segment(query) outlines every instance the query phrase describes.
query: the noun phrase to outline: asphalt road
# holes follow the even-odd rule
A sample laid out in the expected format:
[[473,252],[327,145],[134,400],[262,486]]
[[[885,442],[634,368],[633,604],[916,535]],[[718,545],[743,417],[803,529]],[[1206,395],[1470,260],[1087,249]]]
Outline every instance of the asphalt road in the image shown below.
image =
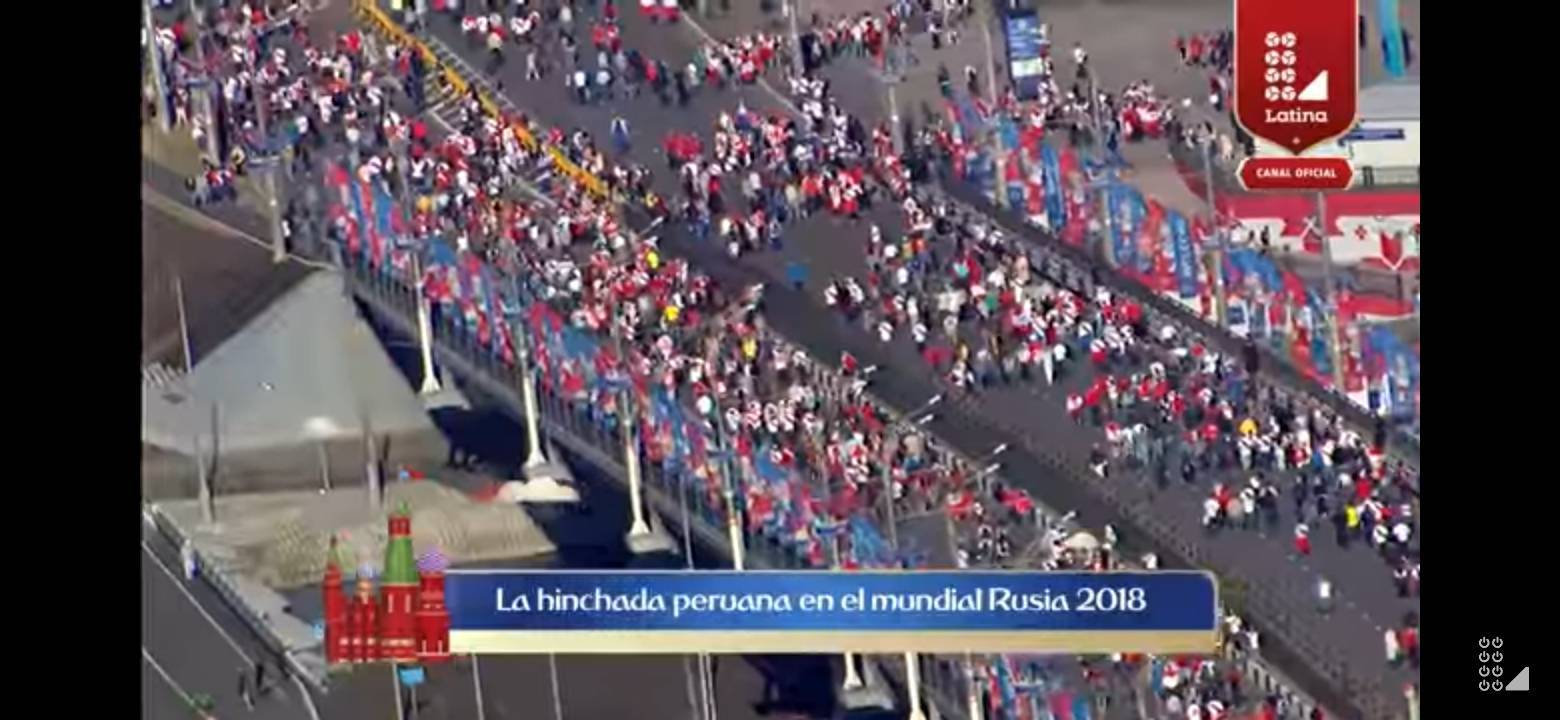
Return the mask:
[[[184,580],[177,550],[149,526],[143,526],[141,555],[144,718],[177,718],[189,716],[187,695],[209,695],[215,703],[216,713],[222,717],[246,715],[262,720],[305,719],[310,717],[298,686],[284,679],[275,670],[275,658],[205,582]],[[246,710],[238,693],[239,671],[251,671],[256,660],[262,658],[269,664],[268,683],[276,683],[272,691],[258,698],[253,712]]]
[[[1240,575],[1295,625],[1284,634],[1339,674],[1379,684],[1384,701],[1396,702],[1397,689],[1408,676],[1388,669],[1382,661],[1381,633],[1418,604],[1397,599],[1382,561],[1360,546],[1344,552],[1320,536],[1313,556],[1303,559],[1292,554],[1287,530],[1264,538],[1248,532],[1206,537],[1198,521],[1207,486],[1154,492],[1143,483],[1116,480],[1108,492],[1174,530],[1199,564]],[[918,406],[937,391],[937,383],[904,339],[886,347],[831,319],[815,288],[802,295],[786,287],[785,266],[790,261],[806,263],[817,286],[831,273],[865,276],[862,249],[872,222],[891,235],[901,228],[898,211],[881,205],[855,223],[820,214],[787,228],[784,251],[750,255],[735,263],[711,244],[698,243],[679,228],[662,228],[662,242],[688,256],[726,284],[768,282],[766,318],[783,333],[810,346],[821,358],[834,359],[842,348],[885,369],[874,376],[873,392],[900,408]],[[1092,526],[1110,522],[1123,531],[1131,526],[1120,511],[1072,478],[1064,479],[1054,465],[1081,469],[1091,444],[1103,440],[1097,432],[1066,422],[1062,404],[1066,395],[1086,380],[1076,375],[1052,387],[1020,387],[987,391],[977,404],[943,408],[931,428],[974,457],[1003,441],[1015,446],[1004,458],[1006,476],[1058,510],[1077,509],[1083,522]],[[696,129],[707,134],[719,113],[732,111],[739,102],[758,112],[784,112],[784,104],[768,89],[756,86],[700,94],[685,108],[667,108],[650,95],[587,106],[576,103],[556,75],[527,83],[521,62],[512,58],[496,72],[509,98],[549,126],[585,129],[604,141],[613,115],[628,117],[634,137],[633,158],[658,171],[658,192],[675,198],[674,180],[659,153],[659,140],[671,131]],[[624,45],[679,67],[693,55],[696,33],[687,26],[651,25],[630,12],[622,14]],[[430,22],[431,34],[474,67],[485,67],[485,53],[467,43],[454,19],[441,15]],[[883,88],[870,73],[834,72],[834,95],[859,99],[876,96]],[[1320,576],[1332,581],[1340,600],[1339,610],[1325,619],[1315,613],[1310,602]],[[1128,531],[1125,544],[1142,546]]]

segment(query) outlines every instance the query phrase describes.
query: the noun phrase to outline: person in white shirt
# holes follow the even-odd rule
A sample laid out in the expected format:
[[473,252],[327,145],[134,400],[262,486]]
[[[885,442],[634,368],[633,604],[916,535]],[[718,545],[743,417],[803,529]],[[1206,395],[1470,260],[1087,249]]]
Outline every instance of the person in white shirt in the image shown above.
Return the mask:
[[194,580],[197,576],[199,572],[198,557],[193,546],[192,541],[186,538],[181,545],[180,551],[181,561],[183,567],[186,580]]

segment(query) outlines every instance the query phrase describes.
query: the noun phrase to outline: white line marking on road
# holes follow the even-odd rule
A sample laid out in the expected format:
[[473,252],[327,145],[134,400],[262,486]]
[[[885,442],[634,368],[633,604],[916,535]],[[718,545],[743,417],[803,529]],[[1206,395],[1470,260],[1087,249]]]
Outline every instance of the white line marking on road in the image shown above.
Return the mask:
[[288,673],[301,695],[304,701],[305,706],[310,716],[311,720],[321,720],[320,714],[308,690],[298,673]]
[[180,684],[156,661],[147,648],[143,645],[142,650],[143,658],[161,677],[186,703],[193,703],[192,696],[184,690]]
[[183,583],[178,575],[173,572],[155,553],[144,539],[141,542],[141,547],[146,554],[192,604],[206,621],[210,624],[227,643],[249,666],[253,667],[255,663],[243,649],[200,603]]

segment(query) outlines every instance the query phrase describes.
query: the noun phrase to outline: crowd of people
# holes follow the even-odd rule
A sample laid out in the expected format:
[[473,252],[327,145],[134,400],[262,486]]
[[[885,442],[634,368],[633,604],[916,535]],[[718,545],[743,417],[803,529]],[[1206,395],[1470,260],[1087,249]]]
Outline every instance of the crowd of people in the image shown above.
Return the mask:
[[1182,63],[1189,67],[1204,68],[1227,75],[1232,71],[1233,53],[1233,30],[1227,28],[1218,30],[1177,35],[1175,46]]
[[[453,129],[437,138],[381,77],[417,85],[417,53],[393,46],[371,57],[354,32],[321,49],[296,32],[297,53],[266,43],[274,19],[231,20],[221,73],[234,78],[226,131],[239,138],[259,126],[258,112],[271,111],[294,129],[292,147],[341,142],[353,157],[346,182],[384,183],[404,205],[410,237],[451,239],[458,266],[425,268],[419,282],[444,313],[464,317],[484,342],[511,363],[527,341],[551,390],[615,418],[636,412],[652,460],[674,455],[676,430],[655,414],[651,388],[660,388],[689,410],[706,434],[735,449],[750,529],[773,532],[805,562],[829,565],[828,537],[837,537],[843,564],[903,564],[912,557],[861,552],[859,534],[828,535],[819,529],[877,516],[887,502],[903,510],[945,507],[957,530],[956,559],[971,564],[1008,562],[1038,532],[1047,551],[1034,559],[1059,567],[1078,560],[1067,552],[1068,522],[1042,518],[1028,494],[954,455],[912,424],[894,421],[867,393],[871,372],[844,356],[838,376],[769,329],[763,321],[761,288],[724,289],[684,261],[665,256],[654,236],[628,232],[616,209],[579,183],[544,170],[551,160],[525,137],[542,138],[624,197],[653,198],[649,169],[610,159],[584,131],[544,130],[524,118],[489,118],[475,95],[461,99]],[[1151,326],[1139,307],[1105,293],[1088,298],[1039,276],[1015,241],[971,212],[900,189],[893,193],[906,215],[906,236],[887,239],[875,225],[866,241],[868,277],[835,279],[823,290],[827,302],[886,341],[906,332],[956,392],[1081,373],[1091,384],[1067,400],[1074,419],[1102,429],[1093,464],[1101,476],[1144,475],[1156,482],[1208,480],[1218,504],[1209,528],[1277,527],[1279,476],[1291,473],[1295,529],[1333,520],[1340,545],[1366,539],[1404,575],[1399,586],[1417,592],[1418,557],[1412,549],[1414,478],[1324,411],[1253,387],[1237,363],[1182,339],[1171,325]],[[898,162],[878,127],[869,131],[829,99],[826,83],[809,76],[792,79],[805,118],[759,114],[739,106],[677,158],[683,196],[672,207],[703,237],[715,231],[732,254],[779,243],[785,222],[823,209],[853,217],[873,196],[884,158]],[[711,44],[680,72],[634,57],[604,15],[595,34],[599,67],[656,68],[617,74],[650,86],[668,75],[684,77],[677,87],[750,80],[783,56],[782,44],[761,36]],[[561,322],[602,339],[590,359],[559,352],[536,322],[528,341],[514,337],[469,287],[462,269],[475,262],[527,281]],[[526,15],[507,23],[486,21],[486,37],[509,26],[517,41],[575,21],[572,17]],[[350,252],[366,249],[371,233],[341,204],[330,227]],[[703,482],[707,507],[722,507],[723,480],[707,457],[689,473]],[[630,376],[637,393],[627,409],[603,378]],[[832,42],[871,48],[868,22],[837,35]],[[405,249],[386,247],[384,261],[409,276],[412,261]],[[1109,530],[1104,550],[1085,561],[1095,567],[1116,567]],[[744,205],[727,207],[724,179],[739,185]],[[538,176],[545,201],[524,188]],[[777,472],[784,482],[756,482]]]

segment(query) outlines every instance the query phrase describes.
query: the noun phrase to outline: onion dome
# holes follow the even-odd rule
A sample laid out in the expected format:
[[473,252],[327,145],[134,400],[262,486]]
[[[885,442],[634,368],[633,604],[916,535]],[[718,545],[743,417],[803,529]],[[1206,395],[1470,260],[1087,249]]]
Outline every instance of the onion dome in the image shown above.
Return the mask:
[[435,547],[422,554],[417,561],[417,567],[420,573],[426,574],[431,573],[441,573],[448,569],[450,563],[448,557],[439,549]]

